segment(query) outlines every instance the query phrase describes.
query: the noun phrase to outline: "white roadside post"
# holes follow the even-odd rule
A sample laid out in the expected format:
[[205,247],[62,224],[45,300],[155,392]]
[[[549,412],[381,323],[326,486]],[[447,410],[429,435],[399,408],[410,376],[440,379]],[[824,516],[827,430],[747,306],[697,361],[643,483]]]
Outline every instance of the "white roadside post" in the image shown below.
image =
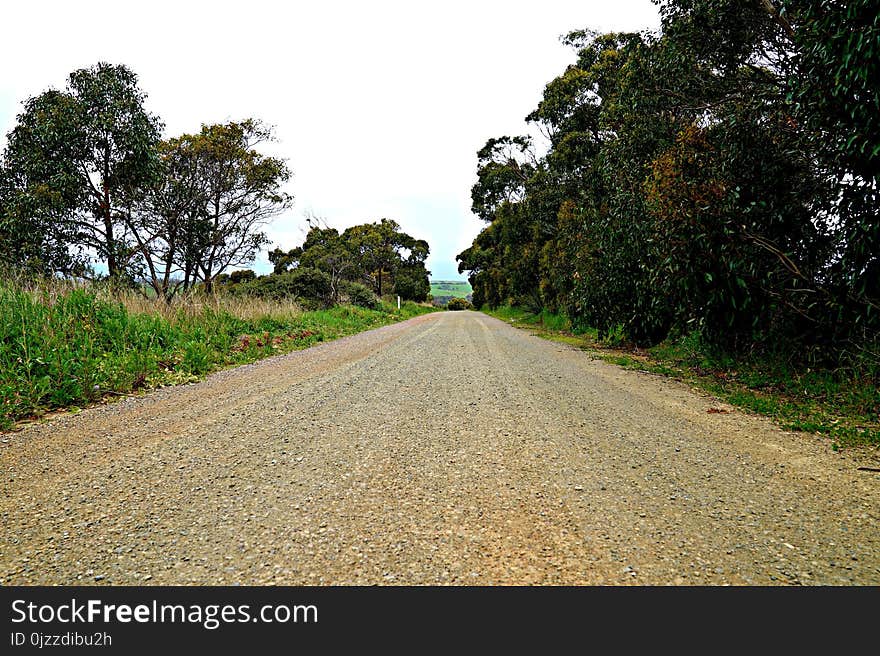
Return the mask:
[[399,294],[397,297],[397,309],[400,310],[401,306],[401,300]]

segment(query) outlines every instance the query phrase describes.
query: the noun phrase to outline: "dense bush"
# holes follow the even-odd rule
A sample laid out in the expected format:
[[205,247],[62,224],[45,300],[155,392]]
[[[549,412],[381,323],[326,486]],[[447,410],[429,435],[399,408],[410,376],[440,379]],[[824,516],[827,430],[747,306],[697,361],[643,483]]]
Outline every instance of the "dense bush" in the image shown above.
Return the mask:
[[458,298],[452,298],[446,305],[446,310],[456,311],[467,310],[472,309],[473,306],[465,299],[456,297]]
[[421,267],[402,267],[397,271],[394,286],[394,292],[405,300],[410,300],[420,302],[426,301],[430,292],[430,283],[423,266]]
[[228,277],[231,284],[238,284],[250,281],[256,279],[257,275],[253,270],[247,269],[243,270],[237,270],[230,273]]
[[331,277],[326,273],[317,269],[308,267],[299,267],[289,272],[259,277],[255,279],[236,285],[235,293],[276,300],[295,300],[308,308],[328,307],[333,304],[332,285]]
[[577,52],[571,65],[546,85],[541,102],[526,119],[549,138],[549,149],[543,156],[528,137],[493,137],[477,154],[477,182],[472,189],[472,211],[488,224],[458,259],[460,273],[468,270],[475,304],[496,307],[512,304],[535,313],[565,311],[573,327],[595,327],[600,333],[650,346],[671,336],[699,333],[709,346],[732,354],[771,353],[817,367],[878,358],[873,345],[880,340],[880,181],[876,71],[880,39],[875,0],[825,1],[658,0],[663,28],[658,32],[597,34],[588,30],[569,33],[563,41]]
[[380,299],[367,287],[359,283],[342,281],[339,288],[340,300],[356,306],[372,309],[377,309],[380,305]]

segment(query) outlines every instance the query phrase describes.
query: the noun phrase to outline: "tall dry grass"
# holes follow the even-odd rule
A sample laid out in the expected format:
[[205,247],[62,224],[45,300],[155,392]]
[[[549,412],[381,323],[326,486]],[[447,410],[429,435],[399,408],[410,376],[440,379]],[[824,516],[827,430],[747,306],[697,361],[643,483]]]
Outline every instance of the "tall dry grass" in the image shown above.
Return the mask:
[[0,283],[10,288],[26,293],[47,306],[52,307],[62,298],[74,290],[87,290],[99,300],[110,303],[120,303],[129,313],[160,316],[172,322],[196,318],[207,312],[217,313],[224,312],[244,321],[251,321],[269,317],[278,320],[292,320],[302,316],[304,309],[292,299],[279,301],[220,293],[209,295],[197,292],[190,292],[176,296],[170,304],[150,297],[149,293],[127,288],[115,288],[109,285],[80,280],[64,279],[52,279],[4,275],[0,271]]
[[128,311],[137,314],[158,314],[171,321],[194,318],[202,315],[206,312],[225,312],[241,320],[248,321],[269,317],[279,320],[292,320],[301,316],[305,311],[294,300],[278,301],[222,294],[213,295],[193,294],[177,297],[170,304],[154,300],[130,290],[120,292],[110,293],[111,297],[124,305]]
[[189,381],[224,366],[246,362],[368,329],[427,311],[413,304],[406,304],[402,311],[385,304],[378,310],[344,306],[318,311],[305,311],[293,301],[275,301],[246,297],[189,295],[169,304],[147,298],[135,291],[66,280],[7,279],[0,278],[0,428],[8,428],[18,419],[38,415],[48,409],[79,406],[134,390]]

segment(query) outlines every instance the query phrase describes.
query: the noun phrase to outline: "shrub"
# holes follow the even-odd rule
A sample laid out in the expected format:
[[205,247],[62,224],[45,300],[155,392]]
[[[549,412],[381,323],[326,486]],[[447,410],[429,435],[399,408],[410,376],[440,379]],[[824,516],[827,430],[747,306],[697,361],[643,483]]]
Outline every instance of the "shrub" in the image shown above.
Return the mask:
[[339,292],[343,300],[353,305],[370,309],[378,309],[380,305],[379,299],[369,288],[362,284],[354,282],[343,281],[340,285]]
[[455,311],[468,310],[474,307],[466,299],[460,298],[452,298],[447,304],[445,309]]
[[252,270],[247,269],[243,270],[237,270],[229,274],[229,282],[232,284],[238,284],[250,281],[256,279],[258,275]]
[[324,272],[314,268],[306,267],[299,267],[287,273],[264,276],[237,285],[237,293],[276,300],[280,300],[294,298],[307,307],[329,307],[332,303],[332,286],[330,276]]
[[403,300],[410,300],[420,302],[426,301],[430,291],[430,283],[423,267],[417,268],[401,267],[396,274],[394,285],[394,290],[397,295],[400,295]]

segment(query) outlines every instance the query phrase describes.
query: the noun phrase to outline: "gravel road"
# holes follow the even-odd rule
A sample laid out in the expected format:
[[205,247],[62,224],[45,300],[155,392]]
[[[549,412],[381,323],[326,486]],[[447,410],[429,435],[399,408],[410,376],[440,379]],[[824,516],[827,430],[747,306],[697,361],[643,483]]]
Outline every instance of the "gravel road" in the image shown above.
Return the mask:
[[765,420],[729,409],[675,381],[616,368],[569,347],[539,339],[477,312],[448,312],[424,316],[298,352],[215,374],[201,383],[162,390],[36,424],[1,437],[2,528],[0,584],[790,584],[880,584],[880,474],[856,469],[872,456],[865,452],[832,453],[828,439],[781,431]]

